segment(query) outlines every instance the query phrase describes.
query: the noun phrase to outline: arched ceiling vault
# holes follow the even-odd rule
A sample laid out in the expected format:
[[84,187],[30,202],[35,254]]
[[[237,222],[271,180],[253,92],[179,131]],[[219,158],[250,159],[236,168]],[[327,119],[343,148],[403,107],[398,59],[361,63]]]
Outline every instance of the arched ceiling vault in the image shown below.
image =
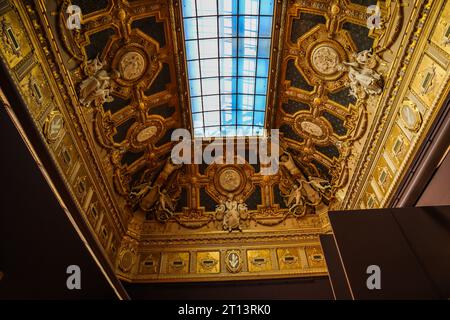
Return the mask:
[[[131,281],[187,281],[323,275],[327,272],[318,236],[330,231],[327,210],[379,206],[387,202],[399,178],[394,174],[403,172],[412,149],[425,133],[425,122],[431,121],[443,93],[448,75],[449,50],[445,41],[449,8],[443,7],[443,1],[301,0],[275,0],[265,127],[280,130],[280,169],[273,175],[262,175],[263,166],[243,160],[241,164],[173,164],[170,156],[175,143],[171,138],[173,131],[180,128],[192,130],[181,5],[181,0],[17,1],[0,2],[2,55],[29,106],[30,111],[79,206],[84,219],[98,239],[121,278]],[[75,8],[82,10],[81,29],[67,27]],[[238,143],[248,151],[251,138]],[[416,73],[409,67],[412,60],[420,67]],[[203,152],[209,141],[194,152]]]

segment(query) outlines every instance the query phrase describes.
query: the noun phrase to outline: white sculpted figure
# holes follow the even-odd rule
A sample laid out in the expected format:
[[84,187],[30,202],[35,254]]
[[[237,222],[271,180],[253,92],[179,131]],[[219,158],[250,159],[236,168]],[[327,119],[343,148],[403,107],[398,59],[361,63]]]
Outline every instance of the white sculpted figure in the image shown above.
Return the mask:
[[382,93],[382,78],[380,74],[373,70],[376,64],[375,58],[369,49],[356,54],[353,54],[354,61],[350,62],[345,62],[337,67],[339,70],[348,72],[350,92],[355,98],[363,98],[367,95],[377,95]]
[[[139,203],[140,207],[143,211],[150,211],[155,205],[157,201],[163,197],[163,201],[158,202],[164,202],[164,207],[163,211],[169,210],[166,204],[169,200],[173,203],[174,201],[167,195],[165,190],[161,192],[160,190],[165,184],[167,189],[167,181],[170,175],[183,166],[181,165],[173,164],[173,163],[170,157],[165,164],[162,170],[156,179],[153,183],[144,183],[137,186],[133,188],[129,195],[130,200],[132,205]],[[160,195],[165,192],[164,196]]]
[[164,222],[168,220],[174,215],[175,209],[175,205],[169,195],[168,195],[166,190],[162,190],[162,192],[159,187],[158,189],[159,197],[157,209],[157,219],[162,222]]
[[288,199],[285,204],[289,207],[289,212],[291,212],[295,215],[300,212],[301,216],[304,212],[305,206],[304,206],[302,190],[302,186],[299,186],[295,184],[292,189],[290,195],[289,193]]
[[90,60],[85,67],[85,71],[88,76],[80,85],[80,100],[81,104],[85,106],[89,106],[93,102],[100,104],[113,101],[113,97],[110,96],[110,82],[111,78],[107,71],[103,69],[103,63],[99,61],[98,57],[93,60]]
[[240,223],[241,218],[246,220],[247,214],[248,209],[246,204],[241,200],[237,201],[232,199],[230,196],[226,202],[221,201],[216,207],[216,219],[222,219],[222,226],[224,230],[228,230],[230,232],[235,229],[243,230]]
[[309,176],[309,182],[308,182],[315,190],[320,191],[325,191],[332,188],[330,184],[329,181],[326,180],[318,177],[315,177]]
[[301,174],[300,170],[297,167],[292,157],[288,152],[284,152],[284,153],[280,158],[280,164],[286,168],[292,176],[296,177],[297,175]]

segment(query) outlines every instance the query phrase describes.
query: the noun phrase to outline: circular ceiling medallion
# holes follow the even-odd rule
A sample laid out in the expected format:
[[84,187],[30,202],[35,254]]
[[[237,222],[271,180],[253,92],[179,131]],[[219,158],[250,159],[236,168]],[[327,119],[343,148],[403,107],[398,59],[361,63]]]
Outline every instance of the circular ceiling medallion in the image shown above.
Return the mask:
[[299,134],[303,137],[308,139],[312,139],[314,143],[321,145],[328,143],[330,135],[332,131],[328,124],[319,117],[315,117],[310,115],[299,114],[295,119],[293,129]]
[[340,63],[340,58],[337,50],[332,47],[328,45],[321,45],[314,49],[311,56],[311,60],[313,68],[319,73],[323,75],[328,76],[335,74],[338,70],[338,66]]
[[300,123],[300,125],[303,131],[311,135],[316,137],[320,137],[324,135],[324,133],[321,127],[318,125],[312,122],[308,121],[304,121]]
[[151,117],[144,123],[140,123],[136,122],[131,128],[127,138],[130,142],[130,148],[135,151],[139,151],[147,147],[151,144],[159,140],[162,135],[164,134],[165,128],[162,120],[155,117]]
[[136,141],[140,143],[143,143],[150,139],[157,134],[158,130],[159,129],[155,126],[151,125],[141,130],[136,136]]
[[236,191],[241,185],[242,183],[242,178],[240,174],[236,169],[232,168],[226,168],[219,173],[219,177],[218,180],[220,185],[225,191],[230,192]]
[[146,62],[144,56],[140,53],[136,51],[130,51],[123,55],[120,60],[119,64],[119,68],[121,75],[124,79],[129,81],[133,81],[141,77],[145,72]]

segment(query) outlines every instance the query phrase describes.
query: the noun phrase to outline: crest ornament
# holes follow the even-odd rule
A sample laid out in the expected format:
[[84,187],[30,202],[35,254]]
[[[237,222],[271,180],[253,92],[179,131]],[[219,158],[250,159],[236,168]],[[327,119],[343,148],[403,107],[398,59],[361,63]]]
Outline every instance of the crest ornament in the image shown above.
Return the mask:
[[230,250],[226,252],[225,258],[225,262],[227,270],[231,273],[237,273],[241,271],[242,269],[243,263],[240,251],[238,250]]

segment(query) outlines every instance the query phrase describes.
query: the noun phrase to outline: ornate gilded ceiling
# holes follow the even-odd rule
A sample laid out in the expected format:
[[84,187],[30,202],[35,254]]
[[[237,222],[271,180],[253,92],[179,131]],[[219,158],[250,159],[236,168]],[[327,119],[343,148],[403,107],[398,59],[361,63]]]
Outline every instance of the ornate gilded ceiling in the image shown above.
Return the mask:
[[[329,209],[379,206],[386,203],[416,146],[425,133],[448,86],[447,7],[440,11],[443,1],[342,1],[316,0],[276,1],[275,6],[266,116],[266,129],[280,129],[280,169],[275,175],[263,175],[261,166],[236,156],[234,164],[175,164],[169,156],[176,142],[171,141],[172,132],[180,127],[191,131],[191,122],[181,10],[179,0],[22,1],[18,4],[2,0],[0,6],[3,61],[9,66],[17,86],[21,88],[33,119],[79,205],[79,210],[121,278],[131,281],[187,281],[325,275],[326,267],[317,236],[330,230],[327,214]],[[81,29],[66,28],[73,12],[73,4],[82,11]],[[236,140],[237,147],[250,151],[254,138]],[[198,153],[208,148],[211,139],[199,144]]]

